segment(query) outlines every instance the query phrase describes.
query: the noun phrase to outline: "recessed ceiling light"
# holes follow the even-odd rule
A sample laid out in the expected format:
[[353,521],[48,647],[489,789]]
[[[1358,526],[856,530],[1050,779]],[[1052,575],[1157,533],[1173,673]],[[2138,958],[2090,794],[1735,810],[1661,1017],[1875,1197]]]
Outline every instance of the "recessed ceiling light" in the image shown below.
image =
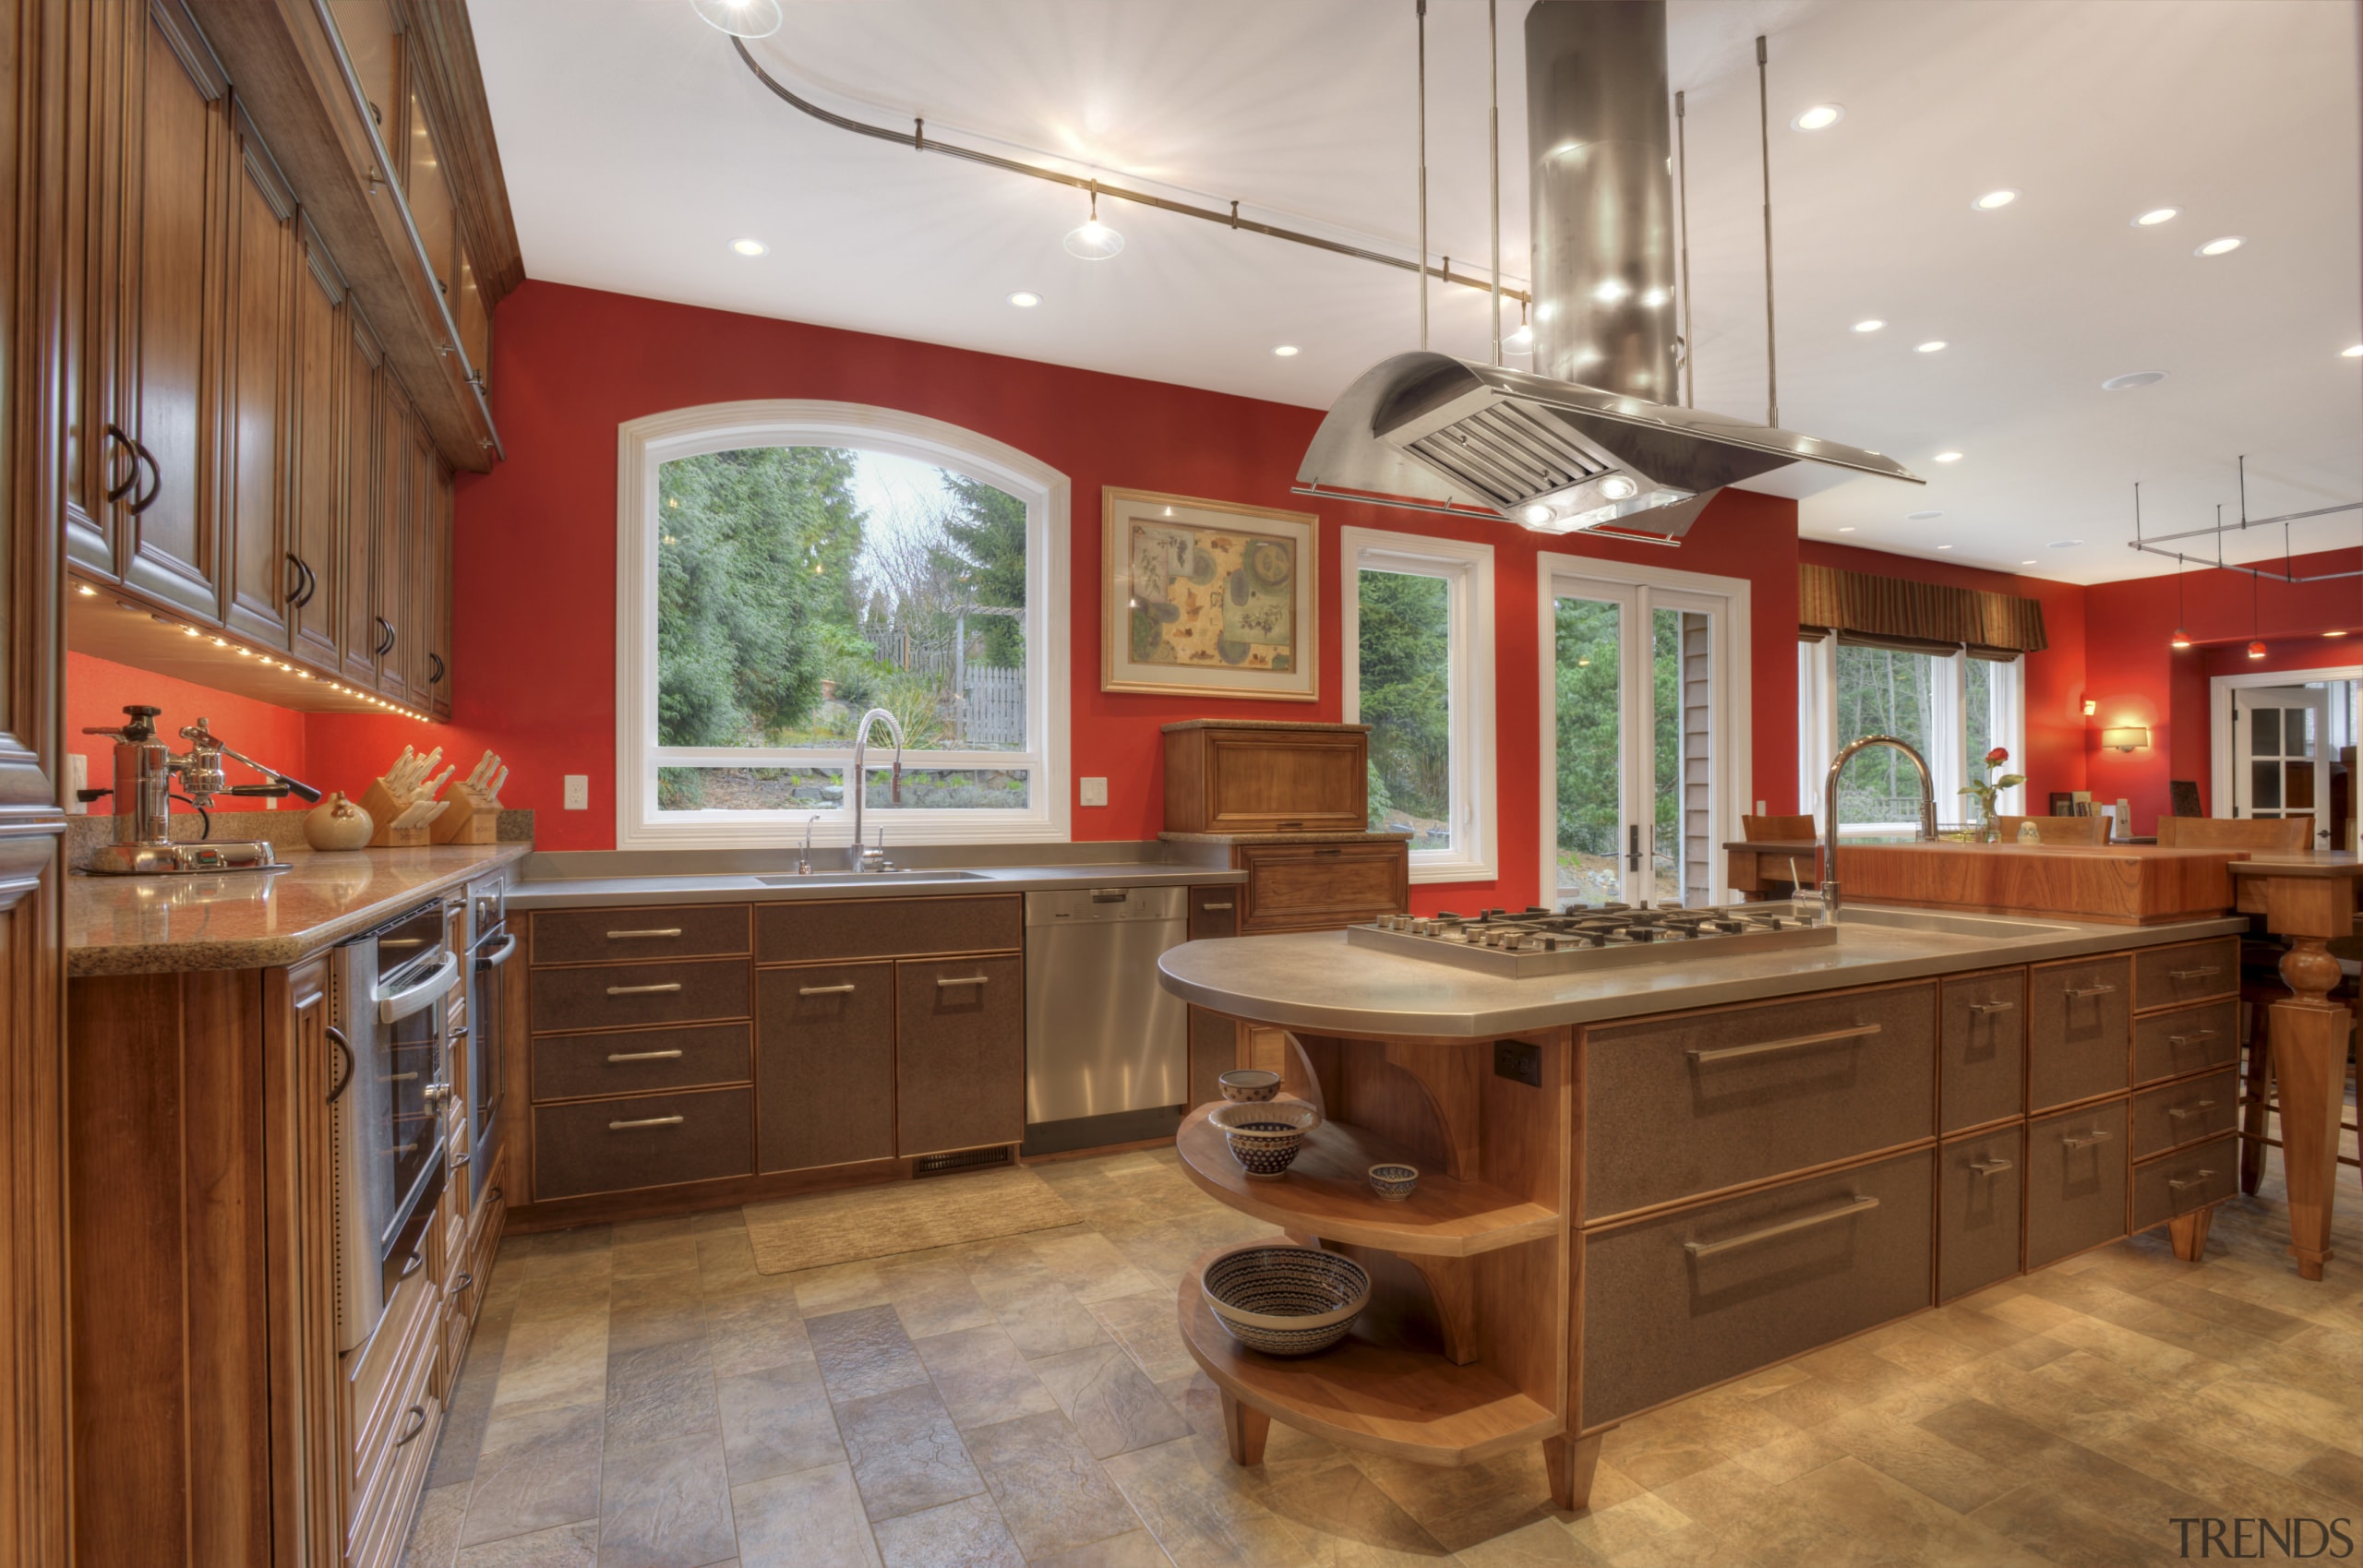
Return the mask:
[[782,25],[783,16],[776,0],[692,0],[693,7],[702,18],[720,30],[736,37],[757,38],[767,36]]
[[[2363,343],[2358,343],[2341,351],[2341,356],[2350,358],[2363,358]],[[82,591],[87,593],[92,591],[85,587]]]
[[1915,345],[1915,352],[1922,353],[1932,353],[1943,351],[1949,345],[1945,340],[1933,340]]
[[1950,551],[1953,547],[1950,544],[1936,545],[1937,550],[1940,551]]
[[2195,254],[2209,257],[2224,255],[2238,249],[2245,242],[2243,236],[2228,235],[2213,239],[2198,247]]
[[1841,526],[1837,531],[1841,533],[1850,533],[1855,531],[1853,526]]
[[1793,118],[1791,124],[1793,129],[1809,132],[1826,128],[1841,120],[1845,115],[1842,106],[1833,103],[1824,103],[1811,106]]
[[1858,333],[1870,333],[1883,329],[1887,323],[1881,318],[1867,318],[1854,323],[1852,329]]
[[2326,630],[2322,635],[2326,638],[2334,639],[2345,637],[2348,633],[2343,629]]
[[2134,226],[2153,226],[2166,222],[2179,215],[2181,209],[2169,206],[2146,210],[2130,221]]
[[2122,374],[2109,378],[2101,383],[2102,389],[2115,391],[2141,389],[2156,384],[2166,378],[2166,372],[2150,370]]
[[1942,509],[1927,509],[1906,514],[1906,521],[1927,521],[1941,519],[1946,515]]
[[1996,210],[2006,207],[2016,201],[2021,193],[2016,189],[2007,187],[1990,191],[1975,198],[1972,204],[1973,209],[1983,211]]
[[2056,550],[2068,549],[2081,546],[2085,542],[2080,538],[2071,538],[2050,542],[2046,547]]
[[1038,305],[1041,302],[1041,296],[1038,293],[1028,291],[1016,291],[1006,296],[1007,303],[1013,306],[1023,309],[1029,309]]
[[1301,352],[1296,345],[1289,344],[1282,344],[1277,346],[1271,351],[1276,357],[1294,357]]
[[2021,560],[2020,564],[2023,566],[2030,566],[2038,564],[2037,560],[2033,558]]
[[741,237],[731,242],[729,248],[738,255],[749,257],[759,257],[767,253],[769,246],[762,241],[750,237]]
[[1949,463],[1960,461],[1964,454],[1957,450],[1949,450],[1934,454],[1934,461],[1940,463]]

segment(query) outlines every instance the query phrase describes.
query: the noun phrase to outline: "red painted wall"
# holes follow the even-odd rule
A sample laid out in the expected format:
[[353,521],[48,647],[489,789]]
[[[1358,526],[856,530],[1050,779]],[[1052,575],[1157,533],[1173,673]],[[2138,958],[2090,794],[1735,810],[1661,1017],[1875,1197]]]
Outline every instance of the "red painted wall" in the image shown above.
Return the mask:
[[1814,540],[1799,540],[1800,563],[2034,598],[2043,605],[2047,649],[2026,656],[2026,756],[2018,760],[2028,778],[2027,796],[2032,809],[2041,809],[2049,793],[2087,788],[2087,758],[2081,706],[2087,676],[2087,588],[2049,580],[1958,566]]
[[[153,723],[176,751],[186,749],[176,731],[204,716],[216,735],[237,749],[309,783],[306,714],[78,652],[66,654],[68,749],[87,757],[90,788],[112,787],[114,741],[80,733],[83,728],[124,724],[123,706],[138,703],[162,709]],[[234,761],[226,770],[233,784],[263,782]],[[226,809],[271,809],[269,798],[223,803]],[[112,814],[115,803],[111,796],[89,804],[91,814]]]

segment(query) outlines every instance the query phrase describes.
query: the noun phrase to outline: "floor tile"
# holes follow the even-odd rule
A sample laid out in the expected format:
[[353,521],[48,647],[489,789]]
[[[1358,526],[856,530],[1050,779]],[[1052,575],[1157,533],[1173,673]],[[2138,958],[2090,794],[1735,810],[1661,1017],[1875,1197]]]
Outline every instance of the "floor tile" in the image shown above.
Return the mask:
[[730,1493],[741,1568],[880,1568],[881,1561],[849,1466],[835,1464],[770,1478],[733,1488]]
[[494,1420],[486,1432],[486,1449],[477,1460],[460,1541],[466,1546],[594,1517],[599,1513],[599,1483],[602,1451],[603,1406],[595,1405],[536,1410]]
[[807,1359],[717,1379],[716,1391],[730,1480],[733,1486],[845,1461],[835,1418],[816,1361]]
[[400,1562],[400,1568],[451,1568],[467,1504],[469,1486],[464,1482],[428,1489],[420,1495],[407,1544]]
[[1004,1331],[988,1317],[986,1325],[919,1339],[914,1345],[956,1426],[965,1431],[1020,1417],[1057,1409],[1057,1403]]
[[1153,1382],[1187,1372],[1195,1366],[1180,1335],[1173,1295],[1168,1290],[1105,1299],[1088,1309],[1134,1359]]
[[1177,1568],[1308,1568],[1313,1561],[1297,1535],[1241,1487],[1235,1478],[1203,1465],[1193,1440],[1184,1439],[1121,1454],[1105,1462],[1104,1467]]
[[715,1432],[633,1447],[610,1448],[604,1457],[600,1490],[598,1568],[703,1568],[734,1556],[737,1547],[722,1438]]
[[1026,1568],[1026,1561],[990,1500],[978,1495],[882,1522],[874,1531],[885,1568]]
[[702,1337],[685,1341],[664,1343],[610,1354],[605,1418],[606,1444],[636,1445],[717,1431],[720,1424],[714,1388],[714,1371]]
[[1103,1459],[1122,1452],[1155,1445],[1187,1434],[1189,1426],[1122,1347],[1107,1342],[1042,1358],[1030,1363],[1033,1371],[1095,1456]]
[[809,1319],[804,1323],[832,1399],[840,1404],[928,1382],[928,1373],[892,1306],[874,1306]]
[[761,1278],[717,1293],[710,1292],[703,1299],[707,1339],[716,1371],[724,1376],[813,1358],[806,1320],[792,1288],[772,1279]]
[[1028,1560],[1044,1558],[1137,1528],[1139,1521],[1062,1414],[1054,1409],[969,1431],[966,1436],[969,1451],[1014,1538]]
[[931,1383],[924,1382],[896,1391],[840,1404],[837,1411],[843,1441],[869,1517],[875,1522],[979,1493],[986,1489]]
[[462,1549],[453,1568],[595,1568],[598,1553],[598,1520],[593,1518]]
[[1171,1562],[1146,1527],[1071,1550],[1029,1564],[1029,1568],[1172,1568]]

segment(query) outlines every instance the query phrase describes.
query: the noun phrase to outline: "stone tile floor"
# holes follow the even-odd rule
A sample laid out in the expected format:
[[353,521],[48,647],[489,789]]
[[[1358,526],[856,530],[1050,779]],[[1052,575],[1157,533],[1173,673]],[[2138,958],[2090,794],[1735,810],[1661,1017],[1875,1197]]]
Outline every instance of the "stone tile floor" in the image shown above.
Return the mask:
[[2114,1568],[2180,1561],[2177,1518],[2363,1515],[2363,1228],[2352,1170],[2342,1168],[2336,1259],[2321,1285],[2299,1281],[2288,1259],[2276,1164],[2263,1193],[2220,1209],[2203,1265],[2179,1264],[2158,1231],[2078,1258],[1632,1421],[1608,1435],[1590,1508],[1570,1514],[1550,1508],[1538,1448],[1459,1471],[1429,1468],[1345,1451],[1274,1424],[1265,1464],[1242,1471],[1224,1456],[1214,1394],[1178,1339],[1171,1300],[1182,1269],[1204,1248],[1272,1233],[1203,1196],[1162,1150],[1038,1167],[1085,1218],[1073,1228],[778,1276],[757,1275],[738,1210],[510,1239],[432,1463],[407,1568],[1510,1568],[1514,1565]]

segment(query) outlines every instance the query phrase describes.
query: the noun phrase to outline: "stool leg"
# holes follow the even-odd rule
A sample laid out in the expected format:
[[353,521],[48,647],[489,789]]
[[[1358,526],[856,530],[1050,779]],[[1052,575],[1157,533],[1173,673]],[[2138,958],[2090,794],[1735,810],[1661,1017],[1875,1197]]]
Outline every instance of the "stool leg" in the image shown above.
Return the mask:
[[2271,1051],[2264,1036],[2265,1009],[2248,1001],[2241,1002],[2245,1052],[2239,1173],[2239,1189],[2244,1194],[2254,1195],[2261,1186],[2265,1149],[2261,1140],[2271,1134],[2267,1107],[2271,1092]]

